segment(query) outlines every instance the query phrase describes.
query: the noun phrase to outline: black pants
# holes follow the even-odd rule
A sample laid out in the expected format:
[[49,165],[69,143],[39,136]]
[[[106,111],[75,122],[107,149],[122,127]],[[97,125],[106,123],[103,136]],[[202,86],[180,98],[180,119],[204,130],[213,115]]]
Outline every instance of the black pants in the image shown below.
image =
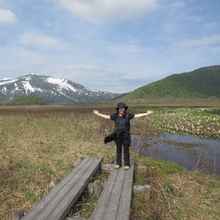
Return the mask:
[[121,141],[116,141],[116,163],[121,166],[122,164],[122,147],[124,151],[124,165],[126,166],[130,166],[130,160],[129,149],[129,145],[128,143],[124,143]]

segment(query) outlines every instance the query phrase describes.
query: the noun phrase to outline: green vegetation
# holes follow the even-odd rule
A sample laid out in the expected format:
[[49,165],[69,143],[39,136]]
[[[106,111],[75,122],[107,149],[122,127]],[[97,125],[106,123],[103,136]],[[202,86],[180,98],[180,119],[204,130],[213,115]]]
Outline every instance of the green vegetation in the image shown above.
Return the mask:
[[173,109],[165,108],[161,109],[155,110],[155,114],[150,117],[151,125],[155,128],[172,133],[190,134],[208,137],[216,137],[216,138],[220,137],[220,116],[219,109],[212,108],[206,109],[208,108],[171,108]]
[[16,96],[13,101],[8,104],[15,105],[39,105],[44,104],[44,103],[41,97],[30,95],[26,96]]
[[180,74],[175,74],[158,81],[152,83],[148,85],[141,87],[130,93],[122,99],[127,101],[131,101],[134,99],[145,99],[143,100],[154,98],[167,98],[165,99],[173,98],[171,99],[178,98],[182,99],[186,98],[190,99],[201,98],[220,98],[220,66],[214,66],[210,67],[198,69],[191,72],[184,73]]
[[[50,109],[42,111],[39,106],[39,111],[24,111],[12,112],[5,110],[1,112],[0,117],[0,200],[1,204],[0,209],[0,219],[6,219],[10,212],[17,209],[30,209],[34,202],[39,200],[49,192],[51,183],[56,183],[69,173],[79,159],[88,156],[104,157],[104,163],[111,163],[115,156],[115,147],[113,143],[107,146],[103,144],[103,137],[113,126],[112,122],[107,120],[98,118],[91,113],[91,109],[82,108],[73,110],[65,109],[57,111],[53,111]],[[204,174],[197,172],[189,172],[177,164],[166,161],[156,161],[147,157],[142,156],[132,151],[132,157],[136,160],[135,184],[150,184],[152,188],[149,198],[146,193],[135,194],[132,206],[132,219],[142,220],[147,219],[154,220],[152,219],[170,220],[183,219],[196,220],[201,219],[214,220],[220,219],[220,178],[215,176]],[[167,123],[166,118],[170,118],[180,119],[185,112],[193,123],[197,121],[197,117],[201,117],[201,124],[204,119],[204,131],[209,131],[205,127],[205,121],[216,116],[217,119],[213,121],[218,127],[219,113],[219,109],[154,109],[155,113],[152,117],[146,118],[142,120],[136,119],[132,132],[136,132],[144,135],[148,131],[156,132],[159,128],[165,129],[163,123]],[[83,216],[88,217],[95,205],[96,198],[91,198],[86,202],[85,200],[82,210]],[[102,112],[109,112],[111,109],[102,109]],[[172,125],[175,127],[175,120]]]

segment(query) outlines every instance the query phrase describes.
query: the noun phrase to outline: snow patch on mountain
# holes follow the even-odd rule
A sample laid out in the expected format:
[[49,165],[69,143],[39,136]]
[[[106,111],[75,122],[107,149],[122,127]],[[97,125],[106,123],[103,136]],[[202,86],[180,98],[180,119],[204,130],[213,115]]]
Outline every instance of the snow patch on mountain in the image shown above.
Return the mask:
[[23,85],[25,90],[25,93],[28,94],[29,92],[32,93],[37,92],[35,91],[42,92],[44,91],[40,88],[37,88],[33,87],[29,81],[23,81]]
[[4,77],[0,79],[1,80],[11,80],[13,78],[8,77]]
[[2,89],[3,94],[5,94],[6,96],[7,92],[7,87],[4,86]]
[[0,86],[8,84],[13,83],[17,81],[15,78],[15,80],[11,80],[10,78],[10,80],[8,79],[4,80],[4,78],[1,83],[0,81]]
[[35,92],[35,90],[31,85],[29,81],[24,81],[23,84],[24,88],[26,93],[31,92]]
[[47,82],[53,84],[57,85],[62,89],[70,90],[74,92],[78,91],[74,88],[74,87],[69,84],[67,80],[63,79],[61,79],[49,77],[48,79],[47,77]]
[[18,84],[16,83],[14,84],[15,88],[15,91],[19,90]]

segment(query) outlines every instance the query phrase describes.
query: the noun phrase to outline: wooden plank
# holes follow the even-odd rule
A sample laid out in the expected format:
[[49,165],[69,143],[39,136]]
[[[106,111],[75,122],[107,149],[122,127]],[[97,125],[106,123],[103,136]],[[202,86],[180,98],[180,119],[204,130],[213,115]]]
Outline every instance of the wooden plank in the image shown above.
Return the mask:
[[110,176],[109,176],[108,180],[104,185],[104,189],[99,199],[96,207],[90,219],[91,220],[103,220],[104,213],[105,213],[108,203],[108,199],[109,193],[110,195],[112,191],[118,175],[118,170],[113,170]]
[[82,177],[86,172],[92,164],[91,165],[92,160],[90,160],[89,163],[85,164],[87,165],[83,167],[81,171],[76,174],[61,190],[56,196],[50,203],[48,207],[42,212],[40,213],[39,214],[37,217],[38,220],[44,220],[49,219],[49,217],[55,209],[57,209],[59,204],[60,204],[65,197],[77,183],[82,181]]
[[134,171],[134,163],[135,162],[131,161],[131,166],[128,170],[124,170],[123,168],[117,170],[113,170],[109,178],[104,187],[104,189],[97,203],[97,205],[90,219],[91,220],[129,220],[130,214],[130,209],[132,196]]
[[133,189],[134,171],[134,163],[132,160],[131,165],[131,166],[129,170],[125,171],[125,179],[123,189],[121,195],[121,199],[118,210],[117,217],[116,219],[119,220],[129,220],[130,216],[130,210],[132,198]]
[[[90,177],[99,169],[101,163],[101,159],[98,159],[86,158],[75,168],[71,174],[66,177],[63,181],[52,189],[50,193],[41,201],[35,206],[33,208],[31,212],[22,219],[23,220],[44,220],[49,219],[49,215],[55,210],[60,208],[58,207],[68,194],[70,196],[68,197],[74,196],[70,199],[76,201],[82,192],[84,190],[82,190],[85,186],[83,185],[85,181],[88,182]],[[79,183],[77,182],[81,182],[80,186],[83,188],[77,187],[79,188],[73,187]],[[79,191],[74,194],[70,194],[68,193],[73,193],[75,189]],[[72,200],[71,202],[67,203],[68,205],[72,204]],[[53,218],[53,220],[59,219],[60,220],[60,218]],[[75,196],[77,196],[77,198],[72,198]],[[66,207],[67,210],[70,207]],[[86,176],[85,178],[85,174],[87,174]]]
[[108,207],[105,212],[104,218],[103,219],[107,220],[111,220],[116,219],[116,217],[120,201],[121,194],[122,188],[124,182],[125,172],[123,169],[118,170],[119,173],[117,179],[115,183],[115,187],[113,188],[112,192],[109,196],[110,198],[108,203]]
[[48,217],[47,220],[60,220],[64,218],[72,206],[78,199],[87,186],[90,179],[97,171],[99,168],[100,163],[101,165],[101,159],[97,160],[94,160],[92,164],[91,163],[88,169],[80,179],[81,180],[77,182],[69,192],[64,195],[63,196],[62,200],[60,200],[59,204]]
[[67,176],[60,182],[50,191],[48,195],[47,195],[39,202],[35,204],[31,210],[22,220],[30,220],[36,218],[36,217],[38,214],[43,212],[43,211],[62,189],[77,173],[81,171],[81,170],[85,165],[89,163],[89,158],[85,158],[72,172],[71,174]]

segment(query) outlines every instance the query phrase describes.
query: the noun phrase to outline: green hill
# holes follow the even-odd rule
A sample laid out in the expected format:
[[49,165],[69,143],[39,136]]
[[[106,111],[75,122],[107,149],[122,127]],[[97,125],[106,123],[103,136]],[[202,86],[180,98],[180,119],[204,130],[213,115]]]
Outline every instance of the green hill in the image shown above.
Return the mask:
[[180,74],[176,74],[172,75],[160,80],[139,88],[130,93],[122,98],[128,101],[134,99],[157,98],[211,98],[220,98],[220,65],[218,66],[213,66],[201,68],[193,71]]

